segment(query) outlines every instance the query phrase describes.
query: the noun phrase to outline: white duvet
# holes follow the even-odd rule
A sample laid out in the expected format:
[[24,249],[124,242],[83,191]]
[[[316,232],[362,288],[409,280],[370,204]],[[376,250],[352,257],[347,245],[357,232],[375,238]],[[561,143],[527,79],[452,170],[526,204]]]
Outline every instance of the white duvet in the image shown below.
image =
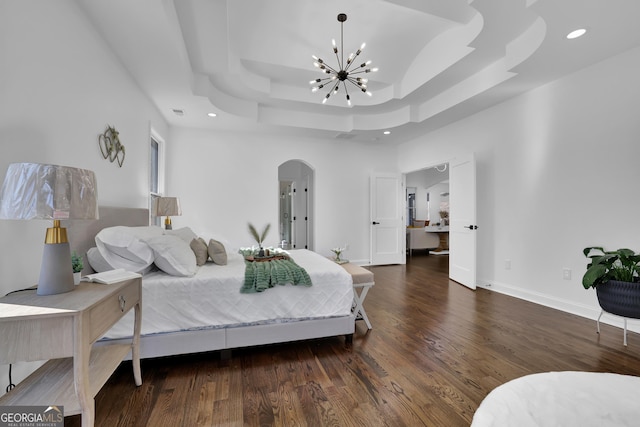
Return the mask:
[[[193,277],[174,277],[158,271],[145,274],[142,281],[142,335],[220,327],[229,327],[255,324],[293,321],[302,319],[344,316],[351,314],[353,292],[351,276],[340,266],[316,253],[306,250],[291,250],[290,254],[293,260],[307,271],[312,281],[312,286],[278,286],[259,293],[241,294],[240,289],[244,279],[245,262],[240,254],[229,254],[226,267],[207,262]],[[133,328],[133,309],[106,334],[107,338],[131,337]]]
[[640,426],[640,406],[637,401],[640,390],[640,377],[606,373],[578,372],[552,372],[529,375],[508,382],[491,391],[480,405],[473,418],[472,427],[536,427],[540,426],[551,427],[623,427]]

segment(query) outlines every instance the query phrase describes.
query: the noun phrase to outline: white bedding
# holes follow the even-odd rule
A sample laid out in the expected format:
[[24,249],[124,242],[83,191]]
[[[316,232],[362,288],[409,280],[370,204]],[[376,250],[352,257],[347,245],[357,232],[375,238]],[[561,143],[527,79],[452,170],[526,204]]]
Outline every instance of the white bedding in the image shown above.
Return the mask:
[[[178,331],[240,326],[244,325],[294,321],[303,319],[347,316],[351,314],[353,292],[351,276],[340,266],[316,253],[306,250],[291,250],[290,254],[293,260],[307,271],[312,281],[312,286],[278,286],[259,293],[241,294],[240,289],[244,279],[245,262],[240,254],[229,254],[226,267],[207,262],[193,277],[174,277],[158,271],[145,274],[142,281],[142,335],[147,335]],[[106,333],[105,338],[118,338],[132,336],[133,310]]]
[[513,380],[498,387],[489,393],[480,405],[473,418],[472,427],[501,427],[506,426],[529,427],[539,426],[578,427],[620,427],[640,425],[640,407],[637,396],[640,389],[640,377],[606,373],[578,372],[552,372],[529,375]]

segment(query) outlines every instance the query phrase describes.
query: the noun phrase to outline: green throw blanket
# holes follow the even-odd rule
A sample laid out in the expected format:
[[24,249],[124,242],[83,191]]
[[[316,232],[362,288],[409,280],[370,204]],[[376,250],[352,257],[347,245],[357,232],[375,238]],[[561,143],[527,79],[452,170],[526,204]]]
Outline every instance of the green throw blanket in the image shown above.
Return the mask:
[[245,278],[244,283],[240,291],[242,293],[250,293],[261,292],[276,285],[283,285],[288,284],[308,286],[312,285],[310,277],[305,270],[290,259],[275,259],[268,261],[254,262],[245,260]]

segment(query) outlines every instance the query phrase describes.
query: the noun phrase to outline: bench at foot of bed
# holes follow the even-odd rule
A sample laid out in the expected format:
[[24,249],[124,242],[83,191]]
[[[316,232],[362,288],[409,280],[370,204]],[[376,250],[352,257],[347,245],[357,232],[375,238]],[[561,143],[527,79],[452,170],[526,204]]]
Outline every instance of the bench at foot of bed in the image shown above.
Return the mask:
[[374,274],[370,271],[358,265],[349,263],[340,264],[352,277],[354,292],[354,298],[352,311],[355,315],[357,320],[364,320],[369,330],[373,328],[363,307],[363,303],[370,288],[375,285],[374,278]]

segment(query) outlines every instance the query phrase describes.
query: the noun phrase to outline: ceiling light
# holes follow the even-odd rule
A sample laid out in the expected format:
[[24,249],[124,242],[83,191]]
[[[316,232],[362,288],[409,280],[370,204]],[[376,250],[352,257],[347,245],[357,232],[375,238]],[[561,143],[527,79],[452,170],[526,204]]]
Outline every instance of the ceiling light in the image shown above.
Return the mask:
[[570,32],[566,37],[568,39],[574,39],[580,37],[585,34],[587,30],[583,28],[581,29],[577,29],[575,30]]
[[215,113],[211,112],[206,114],[208,115],[207,116],[211,117],[215,117],[218,115]]
[[388,130],[383,132],[384,135],[388,135],[391,134],[391,131]]
[[[343,39],[343,24],[347,19],[347,15],[343,13],[337,14],[337,19],[340,23],[341,29],[340,48],[339,50],[334,39],[332,40],[333,46],[333,52],[336,57],[338,65],[336,68],[330,66],[319,57],[313,55],[314,64],[320,71],[329,76],[322,78],[318,78],[309,82],[313,85],[312,92],[316,92],[328,85],[331,87],[322,101],[324,105],[331,95],[337,93],[342,83],[348,105],[351,106],[351,101],[346,82],[353,84],[356,88],[370,96],[373,94],[367,88],[368,79],[357,77],[353,75],[378,71],[378,68],[369,68],[371,61],[365,61],[356,66],[356,59],[365,47],[364,42],[355,53],[351,53],[345,62],[344,56]],[[352,66],[356,67],[351,69]]]

